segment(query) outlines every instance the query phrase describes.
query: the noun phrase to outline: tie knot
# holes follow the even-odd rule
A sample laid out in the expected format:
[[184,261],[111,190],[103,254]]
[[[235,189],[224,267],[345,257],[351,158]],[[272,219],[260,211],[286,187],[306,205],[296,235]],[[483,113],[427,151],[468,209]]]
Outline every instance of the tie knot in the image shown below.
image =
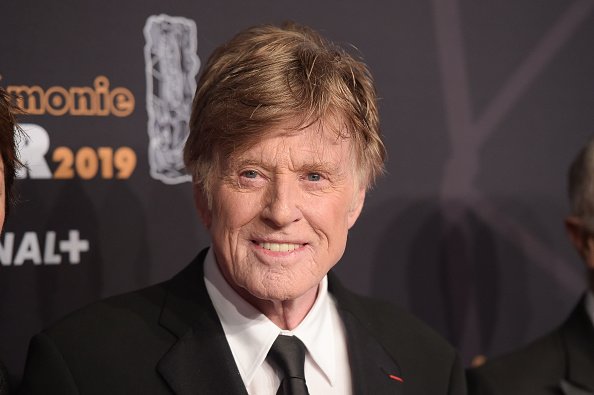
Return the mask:
[[304,376],[305,346],[296,336],[279,335],[273,344],[268,355],[272,360],[282,371],[286,378],[298,378],[304,380]]

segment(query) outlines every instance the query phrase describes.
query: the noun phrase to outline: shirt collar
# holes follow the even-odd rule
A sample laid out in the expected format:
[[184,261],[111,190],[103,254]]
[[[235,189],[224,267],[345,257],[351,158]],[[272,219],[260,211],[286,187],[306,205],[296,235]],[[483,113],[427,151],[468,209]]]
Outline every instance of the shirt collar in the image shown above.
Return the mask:
[[314,304],[302,322],[292,331],[283,330],[277,326],[258,310],[246,301],[227,283],[219,269],[212,248],[210,248],[204,261],[204,280],[208,293],[219,318],[240,373],[244,383],[249,384],[252,380],[257,370],[263,363],[274,341],[279,334],[295,335],[304,343],[312,359],[321,369],[330,383],[334,384],[336,373],[334,354],[334,343],[333,334],[335,330],[330,311],[332,302],[328,293],[326,275],[321,281]]

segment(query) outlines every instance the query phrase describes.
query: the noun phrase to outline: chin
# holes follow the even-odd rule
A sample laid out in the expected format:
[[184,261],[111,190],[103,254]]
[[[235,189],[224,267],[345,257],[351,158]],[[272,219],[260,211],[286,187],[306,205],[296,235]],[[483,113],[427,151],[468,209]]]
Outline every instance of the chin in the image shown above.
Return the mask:
[[272,286],[265,289],[253,289],[247,291],[254,297],[262,300],[277,301],[284,301],[293,299],[295,294],[292,290],[288,290],[284,288],[276,286]]
[[261,300],[265,300],[275,302],[281,302],[293,300],[297,299],[301,296],[307,292],[307,290],[303,290],[297,289],[293,286],[287,287],[277,282],[276,283],[270,284],[263,289],[261,283],[259,287],[253,288],[246,288],[246,290],[251,296]]

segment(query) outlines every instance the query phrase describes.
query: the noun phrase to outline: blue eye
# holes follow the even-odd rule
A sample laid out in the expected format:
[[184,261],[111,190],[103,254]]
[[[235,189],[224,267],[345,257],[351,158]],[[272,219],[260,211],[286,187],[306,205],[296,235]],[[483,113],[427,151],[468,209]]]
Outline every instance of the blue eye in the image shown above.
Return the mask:
[[309,173],[307,176],[308,181],[320,181],[321,179],[321,178],[320,174],[316,173]]
[[248,178],[255,178],[259,175],[258,174],[255,170],[248,170],[241,173],[242,176]]

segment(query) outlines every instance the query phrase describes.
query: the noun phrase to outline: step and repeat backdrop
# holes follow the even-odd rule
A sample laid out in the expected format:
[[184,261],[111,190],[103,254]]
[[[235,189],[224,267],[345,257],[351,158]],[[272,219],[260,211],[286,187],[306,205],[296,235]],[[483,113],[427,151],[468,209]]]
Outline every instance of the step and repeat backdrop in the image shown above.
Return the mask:
[[20,200],[10,213],[0,243],[0,355],[16,381],[22,373],[29,337],[65,314],[99,298],[131,290],[167,279],[187,264],[210,241],[195,212],[190,181],[180,158],[197,77],[211,52],[240,29],[256,24],[292,20],[311,26],[362,55],[375,76],[379,92],[383,134],[389,151],[388,172],[368,196],[363,214],[350,235],[346,254],[336,270],[346,284],[356,291],[400,303],[436,329],[460,349],[467,365],[476,354],[491,356],[506,352],[544,333],[562,321],[585,288],[585,269],[564,233],[563,218],[567,215],[566,174],[569,163],[594,130],[594,0],[505,1],[411,0],[367,2],[351,0],[305,1],[106,0],[99,2],[66,0],[58,2],[4,2],[0,7],[0,82],[27,113],[19,118],[26,135],[19,149],[28,168],[20,173],[17,188]]

